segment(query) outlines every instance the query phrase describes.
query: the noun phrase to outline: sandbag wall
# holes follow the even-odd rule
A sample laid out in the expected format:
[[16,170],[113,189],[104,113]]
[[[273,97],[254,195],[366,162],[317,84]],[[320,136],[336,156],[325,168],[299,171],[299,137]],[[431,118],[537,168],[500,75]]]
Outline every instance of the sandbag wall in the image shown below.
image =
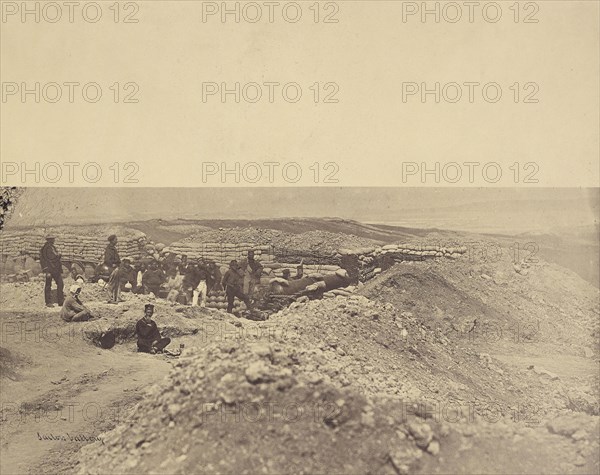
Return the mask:
[[391,244],[380,247],[362,248],[354,250],[344,249],[340,249],[338,252],[340,256],[347,255],[358,255],[362,262],[382,256],[389,255],[398,261],[415,260],[423,260],[437,257],[458,258],[467,251],[466,247],[457,245],[452,246],[411,244]]
[[[18,232],[3,232],[0,236],[0,254],[4,262],[10,259],[24,254],[28,254],[38,261],[40,250],[45,242],[45,236],[50,232],[56,236],[55,246],[62,255],[64,260],[80,260],[99,263],[103,260],[104,251],[108,243],[107,238],[108,232],[92,234],[77,234],[77,231],[71,232],[46,230],[45,232],[40,230],[30,230]],[[138,259],[146,254],[144,247],[139,244],[145,241],[145,234],[140,232],[130,232],[120,235],[116,232],[118,239],[117,247],[121,258],[128,257],[134,259]]]
[[[404,244],[393,244],[380,247],[374,247],[354,249],[340,249],[336,254],[328,256],[324,255],[317,259],[313,254],[313,260],[319,262],[308,265],[304,259],[304,274],[317,273],[325,274],[334,273],[339,269],[344,268],[344,263],[350,260],[354,263],[357,259],[359,269],[363,274],[370,269],[375,270],[382,267],[389,267],[389,263],[408,261],[421,261],[434,258],[442,258],[457,259],[467,251],[466,247],[457,245],[449,247],[438,245]],[[263,266],[268,269],[272,269],[274,277],[281,277],[284,269],[288,267],[294,277],[295,268],[303,258],[297,256],[291,260],[290,255],[285,255],[286,261],[274,262],[262,261]]]
[[[228,309],[227,308],[227,302],[226,295],[224,291],[212,291],[207,294],[206,306],[209,308],[224,310]],[[238,312],[246,309],[245,303],[236,298],[234,302],[233,312]]]
[[273,249],[274,258],[276,262],[295,263],[299,263],[301,260],[304,264],[313,265],[332,265],[339,266],[341,262],[339,253],[329,254],[325,254],[303,250],[280,248],[278,247]]
[[180,256],[187,255],[188,259],[192,259],[203,258],[210,261],[213,261],[219,265],[227,267],[230,261],[235,260],[239,261],[247,256],[248,251],[253,250],[255,254],[264,266],[266,262],[273,262],[272,246],[266,245],[254,245],[250,243],[239,243],[235,244],[225,243],[201,243],[189,241],[179,241],[165,247],[164,252],[170,252]]
[[384,269],[389,267],[392,262],[421,261],[430,259],[441,258],[458,259],[467,251],[467,247],[458,245],[452,246],[447,246],[431,244],[427,245],[417,244],[391,244],[380,247],[364,248],[354,250],[344,249],[340,249],[338,252],[341,257],[356,256],[359,260],[359,280],[363,282],[367,281],[379,274]]

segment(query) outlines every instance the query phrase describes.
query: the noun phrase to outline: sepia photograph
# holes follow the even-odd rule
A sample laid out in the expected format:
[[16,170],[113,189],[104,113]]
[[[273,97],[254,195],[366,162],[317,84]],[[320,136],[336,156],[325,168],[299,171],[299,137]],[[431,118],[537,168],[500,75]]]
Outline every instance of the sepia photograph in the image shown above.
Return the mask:
[[205,0],[0,0],[0,475],[600,475],[600,0]]
[[180,188],[11,188],[2,188],[3,226],[0,236],[2,473],[51,474],[219,474],[598,473],[599,307],[599,189],[239,188],[192,189]]

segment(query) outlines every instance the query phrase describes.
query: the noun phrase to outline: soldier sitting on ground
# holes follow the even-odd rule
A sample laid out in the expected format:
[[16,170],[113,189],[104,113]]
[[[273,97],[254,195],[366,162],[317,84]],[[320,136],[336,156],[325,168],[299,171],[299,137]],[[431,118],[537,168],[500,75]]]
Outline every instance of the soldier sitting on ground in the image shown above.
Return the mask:
[[67,296],[63,304],[61,311],[61,316],[65,321],[70,322],[86,321],[92,318],[90,310],[82,304],[79,296],[82,288],[79,284],[72,284],[69,290],[70,294]]
[[166,338],[161,337],[160,333],[156,324],[152,319],[152,316],[154,312],[154,305],[150,304],[145,304],[144,317],[137,322],[136,327],[136,333],[138,337],[137,343],[138,351],[153,354],[162,352],[165,348],[171,342],[170,338],[164,337]]

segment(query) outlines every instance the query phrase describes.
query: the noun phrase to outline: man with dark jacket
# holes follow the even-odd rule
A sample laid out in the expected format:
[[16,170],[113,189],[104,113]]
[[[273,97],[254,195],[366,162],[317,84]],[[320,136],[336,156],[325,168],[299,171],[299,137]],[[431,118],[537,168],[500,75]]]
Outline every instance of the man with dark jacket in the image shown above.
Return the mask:
[[59,306],[62,306],[64,302],[64,285],[62,277],[62,270],[61,255],[57,250],[55,246],[55,235],[48,235],[46,238],[46,242],[40,251],[40,264],[44,273],[46,278],[44,292],[46,307],[53,307],[51,299],[51,290],[52,280],[56,281],[57,289],[57,302]]
[[117,248],[117,236],[113,234],[114,235],[109,236],[108,239],[109,243],[105,249],[104,258],[104,264],[108,266],[112,270],[117,267],[121,263],[119,255]]
[[137,344],[138,352],[144,352],[153,354],[162,352],[167,345],[171,342],[170,338],[162,338],[155,322],[151,318],[154,312],[154,305],[146,303],[144,311],[144,317],[137,322],[136,327],[136,333],[138,337]]
[[222,276],[219,268],[213,260],[208,263],[208,272],[209,274],[207,282],[208,288],[208,292],[221,290],[221,284]]
[[158,296],[161,286],[165,281],[165,276],[162,270],[158,266],[157,262],[153,261],[150,265],[150,268],[143,274],[142,281],[143,285],[145,289],[148,293],[153,293],[155,297],[159,297]]
[[237,261],[233,260],[230,264],[229,268],[223,277],[222,284],[225,290],[227,298],[227,312],[232,314],[235,297],[243,301],[249,310],[251,307],[251,302],[249,297],[243,293],[243,282],[244,277]]

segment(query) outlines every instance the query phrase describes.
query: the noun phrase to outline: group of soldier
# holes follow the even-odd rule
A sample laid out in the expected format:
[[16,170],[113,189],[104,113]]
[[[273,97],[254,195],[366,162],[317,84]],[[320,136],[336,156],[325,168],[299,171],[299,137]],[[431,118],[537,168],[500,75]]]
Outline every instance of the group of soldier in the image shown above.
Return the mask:
[[[205,307],[208,293],[212,291],[225,291],[227,303],[227,312],[233,313],[235,298],[242,300],[248,309],[253,309],[253,296],[260,282],[264,267],[255,257],[254,251],[250,250],[240,262],[233,260],[229,263],[229,267],[223,276],[215,262],[202,259],[188,260],[187,256],[159,261],[155,259],[133,265],[130,259],[125,258],[121,261],[117,247],[118,239],[116,235],[110,235],[105,249],[103,262],[100,266],[108,277],[107,285],[110,293],[109,303],[117,303],[121,301],[121,291],[125,289],[135,293],[152,294],[156,297],[166,297],[167,301],[196,306]],[[80,300],[81,284],[82,280],[78,278],[70,287],[68,297],[64,296],[61,255],[55,247],[55,235],[47,235],[45,244],[40,251],[40,263],[45,276],[44,294],[46,306],[53,307],[51,292],[53,280],[57,285],[57,304],[62,307],[61,316],[66,321],[84,321],[93,318],[92,313]],[[138,350],[151,353],[162,352],[171,341],[167,338],[162,338],[155,323],[151,318],[155,309],[152,304],[146,304],[144,317],[137,323],[136,330],[138,337]],[[296,277],[290,277],[288,269],[284,270],[284,279],[302,278],[302,265],[299,265]],[[249,275],[248,292],[244,292],[245,275]]]
[[[142,262],[133,267],[129,259],[120,260],[117,248],[117,236],[111,235],[104,254],[104,264],[110,271],[108,285],[111,295],[111,303],[117,303],[121,300],[120,293],[124,286],[135,293],[152,294],[156,297],[165,297],[167,301],[195,306],[206,307],[208,292],[224,290],[227,298],[227,312],[232,313],[235,297],[243,301],[250,309],[252,305],[251,297],[259,284],[263,268],[251,249],[239,264],[236,260],[229,262],[229,268],[223,277],[218,265],[213,261],[208,261],[202,258],[191,260],[184,255],[179,259],[166,259],[161,262],[153,260],[146,264]],[[249,276],[248,293],[244,293],[244,279],[247,272]]]
[[[227,299],[227,312],[233,312],[235,298],[243,300],[248,308],[252,308],[252,298],[260,281],[263,269],[252,250],[248,251],[247,256],[240,261],[234,260],[230,262],[228,269],[222,277],[219,267],[215,262],[202,259],[190,260],[185,255],[178,259],[167,259],[160,261],[153,259],[148,262],[140,262],[133,265],[129,258],[121,259],[117,248],[118,240],[117,235],[110,235],[106,246],[102,265],[108,278],[106,284],[110,294],[110,303],[117,303],[121,301],[121,292],[125,289],[138,294],[152,294],[156,297],[164,297],[169,301],[195,306],[205,307],[208,293],[212,291],[224,291]],[[55,235],[48,235],[45,243],[40,252],[40,264],[46,277],[44,292],[45,302],[48,307],[53,307],[51,292],[52,280],[57,284],[57,304],[62,307],[65,302],[61,255],[55,247]],[[69,306],[75,309],[80,308],[72,300],[78,296],[73,292],[80,292],[73,286],[70,290]],[[244,280],[247,273],[249,275],[248,290],[244,293]]]

